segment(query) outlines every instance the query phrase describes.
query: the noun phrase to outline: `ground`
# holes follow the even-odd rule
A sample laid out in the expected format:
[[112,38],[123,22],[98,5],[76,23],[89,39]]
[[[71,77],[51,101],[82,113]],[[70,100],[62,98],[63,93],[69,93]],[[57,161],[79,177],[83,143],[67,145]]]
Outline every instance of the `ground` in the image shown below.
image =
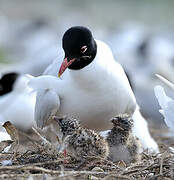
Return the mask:
[[[88,161],[82,164],[69,156],[65,158],[63,154],[59,154],[50,145],[41,143],[38,139],[37,135],[30,134],[30,136],[23,133],[19,137],[19,145],[15,144],[8,153],[0,153],[0,161],[9,165],[5,165],[1,163],[0,168],[0,179],[26,179],[30,180],[59,179],[70,180],[79,179],[87,179],[91,180],[102,179],[116,179],[120,180],[135,179],[140,179],[165,180],[174,179],[173,173],[174,161],[174,154],[168,146],[172,146],[173,137],[165,136],[166,130],[163,131],[155,129],[151,129],[151,133],[158,143],[160,148],[161,153],[154,155],[150,154],[146,151],[142,153],[142,161],[135,164],[131,164],[127,165],[123,162],[114,163],[110,161],[102,159],[98,157],[89,157]],[[9,164],[4,160],[11,160]]]

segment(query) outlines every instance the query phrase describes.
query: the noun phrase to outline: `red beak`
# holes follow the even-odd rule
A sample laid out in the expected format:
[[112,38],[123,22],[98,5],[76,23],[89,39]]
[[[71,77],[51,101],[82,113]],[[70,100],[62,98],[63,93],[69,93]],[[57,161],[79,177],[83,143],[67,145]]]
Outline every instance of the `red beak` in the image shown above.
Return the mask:
[[60,77],[67,68],[77,59],[75,58],[72,59],[68,62],[66,57],[63,61],[59,70],[58,76],[60,79]]

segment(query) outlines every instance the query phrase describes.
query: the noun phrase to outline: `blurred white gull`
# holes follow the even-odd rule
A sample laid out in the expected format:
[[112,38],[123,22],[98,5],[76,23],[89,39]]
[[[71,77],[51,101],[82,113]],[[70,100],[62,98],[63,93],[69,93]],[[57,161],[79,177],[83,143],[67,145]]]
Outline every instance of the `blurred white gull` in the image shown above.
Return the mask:
[[126,69],[130,73],[134,72],[136,67],[140,65],[140,60],[141,59],[137,58],[137,49],[143,42],[146,37],[146,27],[145,29],[144,25],[135,23],[133,22],[131,22],[123,25],[122,26],[112,37],[109,42],[109,45],[111,45],[111,48],[118,62],[122,64]]
[[[172,38],[168,32],[166,33],[167,32],[163,33],[159,33],[157,34],[149,33],[140,47],[139,52],[141,48],[142,53],[138,52],[139,55],[134,57],[135,61],[128,69],[132,82],[134,89],[133,88],[138,103],[139,103],[142,111],[145,116],[149,119],[153,119],[152,123],[156,126],[157,126],[161,127],[164,123],[162,117],[158,112],[158,104],[154,95],[154,86],[160,83],[158,79],[154,77],[154,73],[158,73],[161,74],[171,80],[174,81],[174,75],[173,71],[174,63],[174,42]],[[126,68],[127,68],[127,65],[123,64]],[[154,122],[158,121],[158,123]]]
[[32,88],[31,90],[27,85],[28,82],[30,78],[29,77],[25,75],[21,75],[17,73],[9,73],[3,75],[0,80],[0,122],[3,123],[7,121],[9,121],[17,127],[24,131],[26,131],[30,130],[34,123],[34,110],[36,95],[36,93],[32,92]]
[[[134,134],[141,140],[144,147],[154,152],[158,152],[158,147],[154,140],[151,137],[149,133],[147,124],[145,120],[141,115],[133,93],[131,89],[123,69],[114,59],[110,48],[103,42],[93,39],[91,32],[86,27],[74,27],[65,32],[63,39],[63,46],[65,53],[65,58],[61,66],[61,61],[54,61],[47,69],[44,74],[48,74],[50,75],[45,75],[34,78],[29,82],[29,86],[38,92],[36,101],[35,112],[35,119],[38,126],[42,128],[51,122],[51,116],[56,115],[60,116],[67,115],[80,119],[84,126],[97,130],[106,130],[111,128],[111,124],[109,120],[116,115],[126,113],[133,117],[134,121]],[[61,75],[61,80],[57,78],[58,74]],[[71,41],[73,37],[75,41]],[[75,57],[82,57],[83,58],[77,58]]]
[[157,73],[162,75],[172,80],[173,82],[174,72],[173,74],[174,60],[174,42],[170,36],[162,35],[159,34],[159,35],[154,36],[149,42],[149,43],[147,47],[147,52],[148,56],[147,57],[150,64],[153,69],[153,73]]
[[[174,131],[174,100],[166,95],[164,88],[160,86],[155,86],[154,90],[155,94],[156,97],[161,108],[162,109],[158,111],[164,116],[164,118],[165,122],[168,127],[173,131]],[[159,75],[157,75],[164,83],[173,89],[174,89],[174,84],[169,81],[163,77]]]
[[155,86],[154,90],[156,98],[158,99],[159,105],[160,105],[162,109],[158,111],[164,116],[164,119],[167,125],[170,129],[174,131],[174,100],[166,95],[166,94],[163,87],[159,86]]

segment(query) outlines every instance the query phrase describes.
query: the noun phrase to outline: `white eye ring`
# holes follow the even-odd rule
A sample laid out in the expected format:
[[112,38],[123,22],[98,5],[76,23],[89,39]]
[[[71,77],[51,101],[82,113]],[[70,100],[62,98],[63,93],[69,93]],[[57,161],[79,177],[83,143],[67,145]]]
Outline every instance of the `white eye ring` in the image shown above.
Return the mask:
[[81,53],[85,53],[87,50],[88,49],[87,46],[82,46],[81,49]]

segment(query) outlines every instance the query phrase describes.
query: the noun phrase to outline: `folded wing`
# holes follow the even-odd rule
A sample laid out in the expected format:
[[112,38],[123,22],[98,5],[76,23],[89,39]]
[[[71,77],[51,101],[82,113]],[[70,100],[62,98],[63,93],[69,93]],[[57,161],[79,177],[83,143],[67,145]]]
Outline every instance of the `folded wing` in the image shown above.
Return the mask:
[[52,90],[48,89],[42,89],[37,92],[37,93],[35,109],[35,120],[39,128],[44,128],[42,127],[46,126],[46,125],[53,115],[56,115],[57,110],[58,111],[60,104],[60,100],[56,92]]

